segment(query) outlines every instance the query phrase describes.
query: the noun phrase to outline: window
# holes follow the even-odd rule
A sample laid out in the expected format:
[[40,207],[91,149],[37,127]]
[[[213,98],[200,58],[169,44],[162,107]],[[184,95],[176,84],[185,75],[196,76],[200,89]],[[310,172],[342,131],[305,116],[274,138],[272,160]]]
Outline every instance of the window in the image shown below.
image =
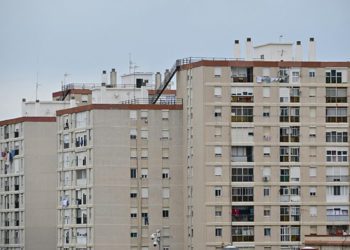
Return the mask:
[[214,117],[221,117],[222,115],[222,111],[221,107],[215,107],[214,110]]
[[132,218],[136,218],[137,216],[137,208],[131,208],[130,217]]
[[220,87],[214,87],[214,96],[219,97],[223,96],[222,95],[222,88]]
[[317,216],[317,207],[315,206],[310,206],[309,208],[310,216],[313,217]]
[[137,230],[135,229],[131,231],[130,236],[132,238],[137,238]]
[[148,139],[148,130],[144,129],[142,129],[141,132],[141,139]]
[[326,152],[326,161],[329,162],[347,162],[348,160],[348,155],[347,148],[343,148],[327,149]]
[[271,228],[267,227],[268,228],[264,228],[264,236],[271,236]]
[[326,83],[341,83],[343,82],[342,75],[342,71],[332,70],[328,70],[330,71],[326,71]]
[[130,178],[137,178],[137,169],[135,168],[131,168],[130,171]]
[[148,117],[148,111],[146,110],[142,110],[141,113],[140,117],[141,115],[141,119],[147,119]]
[[345,131],[327,131],[326,134],[326,142],[348,142],[348,133]]
[[168,169],[162,169],[162,179],[168,179],[169,177],[170,170]]
[[148,178],[148,169],[144,168],[142,168],[141,171],[141,178],[144,179]]
[[167,130],[162,130],[162,139],[169,139],[169,130],[165,129]]
[[270,97],[270,87],[263,87],[263,97],[266,98]]
[[165,209],[163,209],[162,212],[162,217],[164,218],[168,218],[169,216],[169,209],[167,208]]
[[280,162],[299,162],[299,158],[300,148],[298,147],[293,147],[281,146],[280,149]]
[[162,159],[168,159],[169,157],[169,149],[165,148],[163,148],[162,151]]
[[142,188],[141,191],[141,198],[148,198],[149,197],[149,193],[148,188]]
[[215,176],[221,176],[222,174],[222,167],[221,166],[217,166],[216,168],[215,166],[214,172]]
[[270,107],[263,107],[263,117],[270,117]]
[[315,78],[315,70],[314,69],[310,69],[308,73],[309,77],[311,78]]
[[133,148],[131,149],[130,150],[130,157],[133,158],[137,158],[137,150]]
[[82,95],[81,97],[82,103],[87,103],[88,101],[88,95]]
[[162,113],[162,120],[168,120],[169,118],[169,111],[167,110],[163,110]]
[[281,168],[280,171],[280,182],[289,182],[290,173],[289,172],[289,168]]
[[309,130],[309,137],[312,138],[316,138],[316,128],[314,127],[310,127]]
[[347,88],[326,88],[326,103],[346,103],[347,101]]
[[215,67],[214,70],[214,77],[217,77],[215,78],[220,77],[221,77],[222,71],[220,67]]
[[222,206],[215,206],[214,210],[215,208],[215,216],[217,217],[221,217],[222,215]]
[[222,228],[220,227],[216,227],[215,230],[215,236],[217,237],[221,237],[222,235]]
[[214,189],[215,198],[216,197],[218,197],[222,196],[222,187],[220,186],[216,186]]
[[130,139],[136,139],[137,137],[137,132],[135,128],[134,128],[130,130]]
[[249,202],[254,201],[254,188],[252,187],[233,187],[232,190],[232,201],[243,202]]
[[310,188],[309,186],[309,192],[310,196],[316,196],[316,187],[315,186],[311,186]]
[[235,222],[241,222],[246,221],[253,222],[254,220],[254,206],[232,206],[232,221]]
[[280,107],[280,122],[299,122],[300,120],[299,115],[300,117],[300,108],[298,107]]
[[220,146],[216,146],[215,149],[215,157],[221,157],[222,155],[222,147]]
[[253,90],[253,88],[251,87],[232,87],[231,90],[231,102],[241,102],[250,103],[254,101]]
[[347,122],[347,108],[345,107],[326,107],[326,122],[336,122],[338,123],[343,122]]
[[131,110],[129,114],[130,119],[135,120],[137,119],[137,111],[133,110]]
[[263,148],[263,152],[265,157],[268,156],[270,156],[271,148],[267,146],[264,146]]
[[232,114],[231,121],[234,122],[253,122],[253,107],[241,106],[233,106],[231,109]]
[[131,189],[130,192],[130,198],[137,198],[137,190],[135,189]]
[[271,207],[269,206],[265,206],[264,209],[263,214],[264,212],[264,216],[269,217],[271,214]]
[[214,136],[217,137],[221,136],[222,134],[222,127],[216,126],[215,125],[215,129],[214,127],[215,131]]
[[168,188],[163,188],[162,191],[162,197],[166,199],[166,198],[170,198],[170,189]]
[[309,89],[309,97],[316,97],[316,88],[314,87],[310,88]]
[[317,175],[317,168],[315,167],[309,167],[309,177],[316,177]]
[[263,195],[266,196],[270,196],[270,187],[264,187],[263,191]]
[[251,167],[234,167],[232,170],[232,182],[253,182],[254,180],[254,169]]
[[248,242],[254,241],[254,226],[232,226],[232,241],[235,242],[245,242],[250,241]]
[[141,159],[147,159],[148,157],[148,149],[143,148],[142,150],[141,148]]

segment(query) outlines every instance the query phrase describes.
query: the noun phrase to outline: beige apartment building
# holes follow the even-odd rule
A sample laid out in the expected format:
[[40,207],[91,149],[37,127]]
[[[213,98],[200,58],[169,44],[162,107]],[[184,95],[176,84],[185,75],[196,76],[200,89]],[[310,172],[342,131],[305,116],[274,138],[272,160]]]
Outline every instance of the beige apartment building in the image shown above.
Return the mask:
[[94,104],[58,111],[58,157],[57,180],[58,184],[57,197],[57,235],[58,239],[57,249],[103,250],[118,249],[153,249],[153,242],[149,237],[159,229],[161,233],[160,249],[184,249],[183,218],[183,176],[182,151],[183,147],[182,134],[182,102],[167,104]]
[[57,157],[56,138],[55,134],[57,130],[55,117],[27,116],[8,120],[0,121],[0,149],[1,153],[0,160],[0,250],[43,250],[54,249],[56,238],[56,200],[55,196],[56,188],[56,167]]
[[240,59],[239,41],[235,42],[234,54],[236,59],[192,58],[177,61],[177,97],[182,98],[184,102],[183,121],[183,143],[185,210],[184,222],[185,226],[185,249],[220,249],[224,246],[233,245],[242,249],[271,250],[284,249],[295,250],[304,246],[304,235],[341,235],[349,233],[349,141],[348,100],[349,92],[348,81],[350,62],[320,62],[315,59],[315,41],[311,37],[309,47],[309,61],[303,61],[301,43],[297,42],[294,56],[291,43],[271,43],[253,48],[251,39],[247,39],[246,60]]

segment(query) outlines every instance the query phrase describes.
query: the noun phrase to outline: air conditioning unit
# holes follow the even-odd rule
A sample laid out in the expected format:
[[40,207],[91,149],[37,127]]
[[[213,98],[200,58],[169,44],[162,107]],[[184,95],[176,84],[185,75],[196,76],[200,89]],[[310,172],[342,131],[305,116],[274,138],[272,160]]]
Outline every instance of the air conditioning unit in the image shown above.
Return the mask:
[[264,182],[268,182],[270,179],[270,177],[268,176],[263,176],[263,178],[262,178]]

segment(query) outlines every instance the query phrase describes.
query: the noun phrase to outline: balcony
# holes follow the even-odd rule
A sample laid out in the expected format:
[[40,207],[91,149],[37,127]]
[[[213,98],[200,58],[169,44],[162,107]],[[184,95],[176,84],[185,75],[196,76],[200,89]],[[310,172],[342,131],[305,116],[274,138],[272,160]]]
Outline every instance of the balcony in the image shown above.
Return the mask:
[[232,209],[232,222],[253,222],[254,220],[254,207],[252,206],[233,206]]
[[231,69],[233,82],[253,82],[253,68],[251,67],[232,67]]
[[252,96],[231,96],[231,102],[247,103],[251,103],[254,102],[254,97]]

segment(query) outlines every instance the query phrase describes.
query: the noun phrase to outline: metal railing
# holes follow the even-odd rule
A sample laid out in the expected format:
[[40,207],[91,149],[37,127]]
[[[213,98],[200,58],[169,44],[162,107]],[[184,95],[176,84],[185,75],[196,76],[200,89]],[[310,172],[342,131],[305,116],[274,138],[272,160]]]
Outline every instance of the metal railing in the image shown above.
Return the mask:
[[183,99],[181,98],[159,98],[157,102],[155,103],[153,102],[153,98],[135,98],[137,99],[132,99],[126,100],[121,102],[121,104],[146,104],[165,105],[182,105],[183,103]]

